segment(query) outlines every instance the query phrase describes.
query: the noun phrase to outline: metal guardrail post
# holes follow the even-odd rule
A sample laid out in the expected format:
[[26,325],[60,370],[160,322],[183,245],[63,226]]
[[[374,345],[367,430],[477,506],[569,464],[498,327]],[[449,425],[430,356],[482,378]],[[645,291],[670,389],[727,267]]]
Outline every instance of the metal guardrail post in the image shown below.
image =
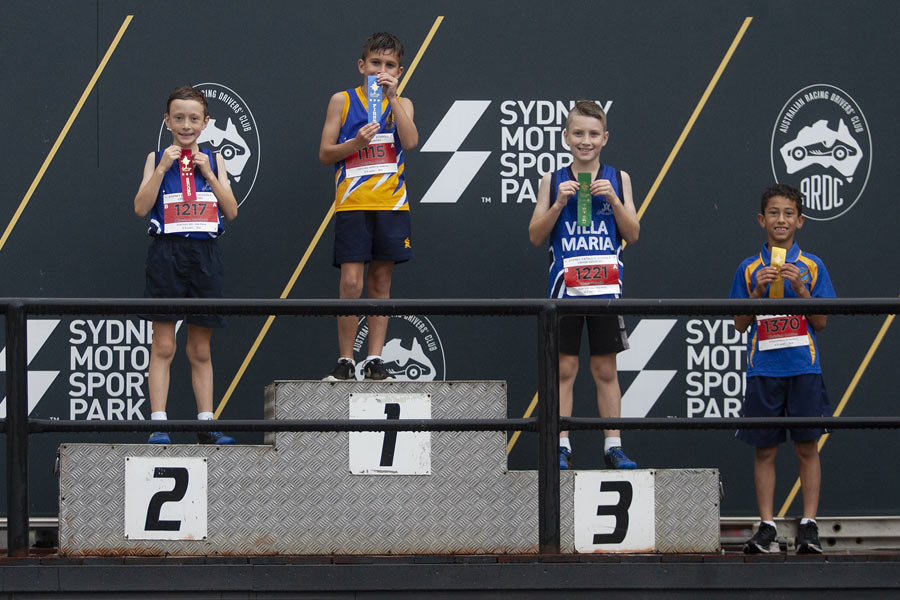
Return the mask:
[[27,366],[27,324],[24,304],[19,301],[7,305],[6,320],[6,391],[7,405],[7,501],[8,523],[7,536],[8,556],[15,557],[27,556],[28,551],[28,526],[29,522],[28,507],[28,405]]
[[559,439],[559,383],[558,322],[556,306],[550,303],[538,313],[538,393],[539,458],[538,463],[539,511],[539,552],[546,554],[559,554],[561,550],[560,525],[560,477],[558,451]]

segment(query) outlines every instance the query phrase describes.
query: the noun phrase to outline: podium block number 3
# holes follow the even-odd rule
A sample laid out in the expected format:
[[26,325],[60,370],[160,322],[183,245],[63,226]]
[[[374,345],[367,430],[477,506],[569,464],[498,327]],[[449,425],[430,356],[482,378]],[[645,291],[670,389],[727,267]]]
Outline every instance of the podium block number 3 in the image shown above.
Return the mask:
[[575,547],[576,552],[594,553],[599,552],[652,552],[655,548],[655,499],[653,471],[575,471],[574,519]]

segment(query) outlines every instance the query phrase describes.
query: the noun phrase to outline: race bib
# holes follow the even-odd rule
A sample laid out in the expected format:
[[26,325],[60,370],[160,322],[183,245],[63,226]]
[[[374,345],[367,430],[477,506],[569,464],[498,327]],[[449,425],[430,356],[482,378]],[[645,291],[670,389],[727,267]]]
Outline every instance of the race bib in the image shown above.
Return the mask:
[[564,278],[568,294],[574,296],[586,296],[612,294],[618,294],[620,290],[619,285],[619,273],[617,257],[613,255],[594,255],[589,256],[566,257],[563,262],[564,270]]
[[807,331],[807,321],[804,315],[759,315],[757,319],[757,327],[759,350],[764,351],[785,348],[807,346],[809,342]]
[[218,213],[217,200],[213,192],[196,192],[193,201],[187,201],[181,193],[164,194],[163,198],[164,208],[164,233],[168,234],[175,233],[198,232],[218,232]]
[[350,178],[371,175],[397,172],[396,151],[393,133],[383,133],[375,135],[369,145],[361,149],[356,153],[347,157],[345,161],[346,176]]

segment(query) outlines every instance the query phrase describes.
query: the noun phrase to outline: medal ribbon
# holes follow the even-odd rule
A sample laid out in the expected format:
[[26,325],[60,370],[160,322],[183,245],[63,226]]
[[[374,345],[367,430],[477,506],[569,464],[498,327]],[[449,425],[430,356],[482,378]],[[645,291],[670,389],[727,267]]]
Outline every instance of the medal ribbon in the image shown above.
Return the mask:
[[592,222],[592,198],[590,188],[592,181],[592,173],[577,173],[578,187],[577,202],[578,226],[590,226]]
[[185,202],[196,202],[196,192],[194,182],[194,167],[192,159],[192,151],[189,149],[182,149],[179,164],[181,179],[182,197]]

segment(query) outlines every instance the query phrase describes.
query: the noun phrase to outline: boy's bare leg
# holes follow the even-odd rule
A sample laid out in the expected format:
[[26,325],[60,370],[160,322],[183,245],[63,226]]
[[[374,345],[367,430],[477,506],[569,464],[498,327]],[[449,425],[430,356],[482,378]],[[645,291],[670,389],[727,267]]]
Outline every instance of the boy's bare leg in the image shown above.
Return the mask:
[[754,478],[758,507],[762,521],[774,521],[774,515],[773,507],[776,476],[775,459],[778,449],[778,445],[769,447],[757,447],[755,452],[754,469]]
[[801,442],[795,442],[795,452],[798,458],[804,518],[815,519],[817,512],[821,482],[821,468],[817,440],[812,440]]
[[[573,397],[574,382],[578,371],[579,363],[578,355],[574,355],[559,353],[559,395],[560,417],[571,417],[573,413],[573,406],[574,402]],[[568,431],[560,431],[560,437],[568,437]]]
[[[617,374],[616,354],[607,354],[605,355],[593,355],[590,360],[591,372],[596,386],[598,411],[601,418],[619,418],[621,414],[621,394]],[[604,430],[605,437],[621,437],[621,430]]]
[[213,370],[211,360],[210,342],[212,333],[211,328],[189,324],[186,348],[186,353],[191,365],[191,373],[192,385],[196,401],[198,413],[213,412]]
[[[368,297],[373,298],[385,299],[390,297],[391,279],[394,263],[390,261],[372,261],[369,266],[367,278]],[[389,316],[367,316],[368,328],[368,355],[381,355],[385,341]]]
[[148,372],[148,392],[152,412],[162,412],[166,410],[168,390],[169,390],[170,366],[176,350],[175,322],[161,321],[153,321],[153,334]]
[[[341,263],[341,275],[339,293],[340,299],[357,299],[361,297],[363,287],[364,263],[360,262]],[[356,333],[359,320],[357,316],[337,316],[338,328],[339,357],[353,358],[353,343]]]

